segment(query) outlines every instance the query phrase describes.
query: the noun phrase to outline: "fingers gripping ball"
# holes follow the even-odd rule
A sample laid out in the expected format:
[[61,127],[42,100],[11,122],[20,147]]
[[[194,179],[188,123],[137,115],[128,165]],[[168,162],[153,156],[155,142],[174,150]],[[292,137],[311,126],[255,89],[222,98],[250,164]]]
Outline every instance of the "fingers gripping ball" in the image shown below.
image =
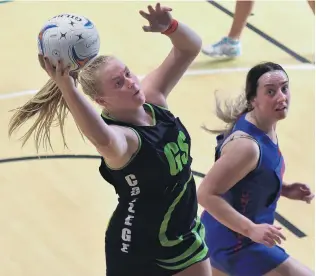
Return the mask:
[[56,66],[59,59],[63,59],[64,64],[65,66],[70,65],[70,71],[76,71],[84,66],[91,59],[98,55],[100,47],[100,38],[96,27],[90,20],[80,15],[70,14],[61,14],[55,16],[47,21],[41,29],[38,36],[38,53],[41,55],[47,56],[51,62],[53,66]]

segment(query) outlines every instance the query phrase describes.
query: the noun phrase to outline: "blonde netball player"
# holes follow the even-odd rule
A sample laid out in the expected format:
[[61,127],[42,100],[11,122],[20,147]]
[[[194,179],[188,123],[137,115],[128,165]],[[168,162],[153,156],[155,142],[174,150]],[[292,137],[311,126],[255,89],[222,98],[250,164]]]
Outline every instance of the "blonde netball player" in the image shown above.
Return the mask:
[[[192,159],[190,155],[191,142],[189,133],[183,124],[167,107],[167,97],[199,52],[201,45],[201,38],[188,27],[171,17],[170,8],[161,7],[159,3],[154,7],[148,5],[148,12],[140,11],[141,15],[148,20],[149,25],[143,27],[143,31],[161,33],[170,40],[173,46],[169,54],[159,67],[147,75],[141,83],[124,62],[112,56],[98,56],[81,70],[77,76],[70,76],[68,66],[60,61],[55,70],[47,58],[40,57],[40,62],[51,78],[49,82],[28,102],[15,113],[10,125],[10,134],[29,119],[39,115],[25,137],[24,142],[34,133],[38,148],[42,141],[50,142],[50,128],[56,115],[62,130],[67,109],[69,109],[79,128],[101,154],[100,173],[106,181],[113,185],[118,196],[118,204],[110,220],[105,240],[107,276],[125,276],[129,275],[146,276],[210,276],[211,272],[207,248],[204,242],[204,228],[197,214],[197,206],[196,189],[191,170]],[[95,110],[77,88],[77,81],[81,84],[84,93],[103,108],[101,117]]]

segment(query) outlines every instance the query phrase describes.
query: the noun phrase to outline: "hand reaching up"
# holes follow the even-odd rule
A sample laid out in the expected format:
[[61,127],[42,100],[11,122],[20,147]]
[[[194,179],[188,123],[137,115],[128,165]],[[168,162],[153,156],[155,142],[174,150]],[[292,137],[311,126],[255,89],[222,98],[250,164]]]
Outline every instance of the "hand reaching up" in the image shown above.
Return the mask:
[[138,12],[149,22],[149,26],[143,26],[143,30],[146,32],[163,32],[168,29],[172,21],[172,17],[170,13],[171,10],[172,12],[172,9],[168,7],[161,7],[160,3],[156,3],[155,10],[150,4],[148,7],[148,13],[144,12],[142,10]]

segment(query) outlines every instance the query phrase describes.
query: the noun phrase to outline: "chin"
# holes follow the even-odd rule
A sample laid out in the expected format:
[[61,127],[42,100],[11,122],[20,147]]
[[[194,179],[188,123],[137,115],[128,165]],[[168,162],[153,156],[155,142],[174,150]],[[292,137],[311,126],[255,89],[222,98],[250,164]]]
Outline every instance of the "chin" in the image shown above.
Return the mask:
[[136,95],[134,101],[141,106],[146,102],[146,99],[144,94],[142,93],[138,93],[140,94]]
[[276,117],[277,120],[282,120],[286,118],[287,116],[287,112],[288,114],[287,110],[286,110],[282,112],[278,112],[278,113]]

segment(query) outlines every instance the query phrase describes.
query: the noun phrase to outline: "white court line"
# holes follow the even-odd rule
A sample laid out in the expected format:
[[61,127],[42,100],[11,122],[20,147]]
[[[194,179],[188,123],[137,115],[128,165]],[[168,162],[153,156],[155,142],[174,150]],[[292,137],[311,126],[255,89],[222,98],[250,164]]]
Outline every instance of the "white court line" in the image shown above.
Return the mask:
[[[250,68],[242,67],[239,67],[235,68],[220,68],[216,69],[194,70],[189,70],[183,75],[186,76],[198,76],[220,74],[224,74],[240,72],[247,72],[251,69]],[[15,98],[27,95],[31,95],[36,94],[38,90],[28,90],[24,91],[8,93],[0,95],[0,100]],[[315,65],[311,64],[297,64],[293,65],[283,65],[284,70],[289,70],[308,71],[315,70]],[[141,79],[145,76],[137,76]]]

